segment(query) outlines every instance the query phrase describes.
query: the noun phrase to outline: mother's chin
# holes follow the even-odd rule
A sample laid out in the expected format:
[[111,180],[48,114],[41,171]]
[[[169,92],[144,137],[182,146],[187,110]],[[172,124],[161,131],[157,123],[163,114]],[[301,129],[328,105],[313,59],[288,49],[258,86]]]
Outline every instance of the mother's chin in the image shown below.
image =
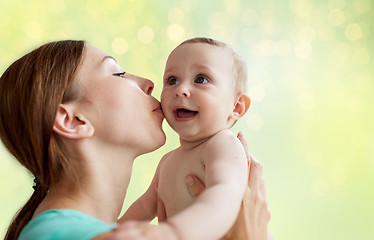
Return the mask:
[[151,136],[145,137],[144,138],[140,144],[141,144],[142,149],[137,156],[152,152],[158,149],[164,145],[166,141],[166,136],[164,132],[161,127],[160,127],[159,131],[156,132],[154,131]]

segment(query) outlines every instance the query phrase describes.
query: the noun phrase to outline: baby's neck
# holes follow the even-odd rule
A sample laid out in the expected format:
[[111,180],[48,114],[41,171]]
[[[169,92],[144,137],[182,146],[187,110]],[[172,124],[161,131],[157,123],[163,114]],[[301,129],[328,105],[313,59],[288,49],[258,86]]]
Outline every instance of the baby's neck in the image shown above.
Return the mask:
[[196,139],[185,139],[181,137],[180,138],[180,148],[184,150],[191,150],[200,146],[210,139],[218,133],[222,131],[231,131],[228,129],[224,129],[215,133],[202,138]]
[[209,137],[202,139],[190,141],[191,140],[187,140],[180,138],[180,148],[184,150],[191,150],[197,147],[202,145],[204,143],[212,137],[210,135]]

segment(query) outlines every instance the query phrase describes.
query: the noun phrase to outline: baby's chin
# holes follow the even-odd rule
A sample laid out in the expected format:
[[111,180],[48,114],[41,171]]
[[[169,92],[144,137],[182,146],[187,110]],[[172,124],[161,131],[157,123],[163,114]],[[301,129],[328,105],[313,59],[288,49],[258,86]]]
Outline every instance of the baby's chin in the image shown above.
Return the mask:
[[176,131],[182,141],[183,140],[189,142],[200,142],[205,140],[213,136],[216,133],[210,132],[205,132],[199,131],[199,133],[194,133],[188,132],[188,129],[187,129],[184,131],[179,131],[179,132],[174,129],[174,131]]

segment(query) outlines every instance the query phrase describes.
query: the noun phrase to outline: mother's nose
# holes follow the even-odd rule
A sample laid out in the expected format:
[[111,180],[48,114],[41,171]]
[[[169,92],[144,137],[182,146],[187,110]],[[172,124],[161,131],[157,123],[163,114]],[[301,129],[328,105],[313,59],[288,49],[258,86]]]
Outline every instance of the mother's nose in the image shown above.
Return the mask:
[[137,81],[139,86],[147,95],[151,95],[152,92],[154,88],[154,83],[150,80],[145,78],[139,77],[138,77]]

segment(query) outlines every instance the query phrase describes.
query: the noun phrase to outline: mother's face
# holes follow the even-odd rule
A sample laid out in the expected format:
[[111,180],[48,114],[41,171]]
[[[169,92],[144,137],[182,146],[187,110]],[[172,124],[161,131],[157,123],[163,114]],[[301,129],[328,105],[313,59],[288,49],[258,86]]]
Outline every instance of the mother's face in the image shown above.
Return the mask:
[[125,147],[137,154],[142,154],[156,149],[165,143],[165,135],[162,129],[162,123],[164,116],[160,108],[160,104],[151,94],[154,85],[152,81],[128,73],[120,74],[125,71],[118,64],[116,60],[101,50],[91,46],[86,46],[85,53],[82,64],[77,74],[77,78],[83,91],[83,97],[79,104],[81,106],[80,110],[90,122],[94,128],[94,137],[106,145]]

